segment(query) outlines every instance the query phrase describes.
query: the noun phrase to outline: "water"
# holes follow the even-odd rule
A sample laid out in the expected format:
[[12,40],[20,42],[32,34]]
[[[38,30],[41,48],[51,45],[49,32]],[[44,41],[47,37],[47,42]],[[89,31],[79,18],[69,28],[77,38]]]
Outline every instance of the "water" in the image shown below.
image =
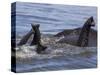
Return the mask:
[[[21,35],[22,36],[28,32],[31,28],[31,23],[38,24],[40,24],[40,29],[41,33],[46,34],[55,34],[62,31],[62,30],[67,29],[71,29],[79,27],[82,27],[85,21],[91,16],[93,16],[96,24],[96,26],[93,28],[97,30],[97,9],[96,7],[79,6],[65,5],[60,5],[54,4],[56,5],[48,4],[32,3],[28,3],[18,2],[16,4],[16,31],[17,35]],[[66,57],[60,57],[49,59],[36,60],[32,60],[32,63],[24,64],[25,63],[21,64],[18,63],[16,67],[17,72],[35,71],[44,71],[49,70],[72,69],[90,68],[95,68],[97,64],[96,54],[95,54],[89,58],[85,57],[75,57],[75,56],[70,57],[64,56]],[[13,18],[14,14],[12,17]],[[36,55],[37,57],[37,54]]]
[[[50,34],[55,34],[65,29],[70,29],[80,27],[82,27],[84,23],[87,19],[88,18],[91,16],[93,16],[96,23],[97,24],[97,8],[95,7],[80,6],[64,5],[60,5],[54,4],[56,5],[48,4],[33,3],[29,3],[17,2],[16,7],[16,26],[17,34],[21,34],[27,32],[31,29],[31,23],[38,24],[40,24],[40,27],[41,33]],[[97,29],[97,25],[96,26],[94,29]]]
[[59,57],[55,59],[51,59],[47,60],[49,59],[44,59],[41,61],[42,60],[37,60],[35,63],[33,59],[33,63],[27,64],[22,63],[24,64],[17,64],[17,66],[16,67],[18,68],[16,68],[17,72],[34,72],[41,71],[45,71],[52,70],[50,71],[59,70],[66,70],[81,69],[96,68],[97,66],[96,62],[97,64],[96,60],[97,61],[95,54],[94,56],[90,57],[91,58],[81,57],[72,57],[74,56],[70,57],[72,56],[68,57],[64,56],[66,57]]

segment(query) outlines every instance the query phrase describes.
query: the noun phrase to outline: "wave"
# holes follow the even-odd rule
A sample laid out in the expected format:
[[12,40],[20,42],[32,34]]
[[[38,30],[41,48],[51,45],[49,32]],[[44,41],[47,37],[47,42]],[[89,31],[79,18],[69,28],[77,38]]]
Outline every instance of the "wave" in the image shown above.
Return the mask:
[[22,16],[26,18],[28,17],[32,17],[38,19],[39,20],[40,19],[44,20],[57,21],[61,21],[53,18],[52,18],[40,16],[31,15],[19,14],[15,14],[18,16]]
[[97,47],[80,47],[74,46],[64,43],[57,43],[56,41],[60,40],[60,38],[54,37],[53,38],[51,37],[47,38],[49,37],[45,37],[44,39],[43,37],[41,41],[43,45],[47,46],[47,47],[46,51],[42,54],[37,54],[36,51],[36,47],[38,46],[30,46],[27,44],[28,45],[18,46],[16,48],[16,56],[17,60],[22,60],[22,62],[25,61],[33,59],[38,59],[39,60],[46,59],[50,59],[61,56],[65,56],[80,55],[84,55],[88,56],[92,53],[96,53],[97,49]]

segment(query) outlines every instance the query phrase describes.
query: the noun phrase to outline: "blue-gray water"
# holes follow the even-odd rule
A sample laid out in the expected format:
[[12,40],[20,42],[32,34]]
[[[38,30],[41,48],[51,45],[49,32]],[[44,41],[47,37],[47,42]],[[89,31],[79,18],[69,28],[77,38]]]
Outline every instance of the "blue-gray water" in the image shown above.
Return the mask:
[[[71,29],[79,27],[82,27],[85,21],[91,16],[93,16],[95,21],[96,25],[94,29],[98,30],[97,29],[97,8],[95,7],[80,6],[66,5],[57,5],[47,4],[33,3],[29,3],[17,2],[16,5],[16,31],[17,35],[21,35],[22,36],[28,32],[31,28],[31,23],[38,24],[40,24],[40,27],[41,33],[50,34],[55,34],[65,29]],[[52,59],[46,60],[49,62],[47,63],[46,64],[45,60],[39,60],[35,61],[33,60],[32,59],[33,63],[29,64],[17,64],[17,72],[30,71],[43,71],[47,70],[68,69],[72,69],[89,68],[95,68],[97,66],[96,62],[97,64],[96,54],[95,54],[89,58],[85,57],[65,57],[61,57],[56,59]],[[62,63],[59,63],[60,62]]]
[[[59,5],[55,4],[57,5],[47,4],[33,3],[29,3],[17,2],[16,5],[16,26],[17,34],[19,34],[27,32],[31,29],[31,23],[38,24],[40,24],[40,29],[42,33],[50,34],[54,34],[59,32],[65,29],[70,29],[80,27],[82,27],[85,21],[91,16],[93,16],[96,24],[97,24],[97,8],[95,7],[80,6],[66,5]],[[97,29],[97,25],[96,25],[94,29]]]
[[65,56],[52,59],[47,60],[49,59],[35,60],[36,61],[32,60],[33,62],[34,63],[24,64],[26,63],[18,64],[17,63],[16,70],[18,72],[33,72],[44,71],[48,71],[63,70],[70,70],[79,69],[83,69],[96,68],[97,66],[97,59],[95,58],[97,58],[94,54],[93,56],[86,58],[88,57],[80,57],[78,56],[74,57],[76,56],[71,56],[67,57]]

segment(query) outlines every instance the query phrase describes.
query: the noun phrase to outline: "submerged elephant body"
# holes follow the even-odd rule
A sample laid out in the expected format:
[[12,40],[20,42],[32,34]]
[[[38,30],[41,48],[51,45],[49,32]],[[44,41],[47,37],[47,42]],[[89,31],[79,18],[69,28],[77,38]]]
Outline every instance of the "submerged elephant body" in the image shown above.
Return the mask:
[[[67,31],[67,30],[64,30],[63,32],[61,32],[60,33],[56,35],[56,37],[61,37],[61,36],[64,36],[64,38],[62,38],[61,40],[57,41],[58,43],[67,43],[68,44],[74,45],[77,46],[77,41],[78,41],[79,35],[81,31],[81,28],[74,29],[69,32],[69,30]],[[97,31],[93,29],[90,29],[90,33],[89,33],[89,40],[88,40],[88,45],[87,45],[88,47],[96,47],[97,46]],[[67,34],[65,34],[67,32]],[[69,32],[69,33],[68,32]]]
[[18,44],[18,46],[21,46],[27,43],[27,42],[32,35],[34,35],[31,42],[30,46],[36,45],[37,47],[36,52],[38,53],[42,53],[40,52],[46,51],[44,50],[48,47],[42,45],[41,40],[41,34],[39,28],[40,25],[39,24],[33,25],[35,24],[30,25],[32,26],[32,29],[25,35],[24,36],[20,41]]
[[90,17],[84,24],[82,28],[80,28],[69,30],[64,30],[64,31],[59,33],[54,36],[57,36],[64,35],[65,37],[57,42],[61,43],[64,42],[62,43],[67,43],[73,45],[81,47],[93,46],[97,46],[97,32],[95,30],[91,29],[92,26],[96,26],[95,25],[93,17]]

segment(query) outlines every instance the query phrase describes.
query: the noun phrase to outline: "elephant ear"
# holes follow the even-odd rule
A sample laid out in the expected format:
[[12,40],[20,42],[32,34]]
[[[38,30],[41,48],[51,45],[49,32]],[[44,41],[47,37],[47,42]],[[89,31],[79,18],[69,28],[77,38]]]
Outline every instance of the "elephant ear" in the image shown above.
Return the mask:
[[95,26],[95,22],[93,18],[93,16],[90,17],[91,22],[91,26]]
[[84,25],[95,26],[95,23],[92,15],[91,17],[87,19]]
[[40,25],[41,24],[36,24],[36,28],[37,26],[39,29]]
[[38,27],[39,29],[40,25],[41,24],[31,24],[32,28]]
[[31,23],[32,31],[35,32],[36,27],[33,23],[32,25]]

